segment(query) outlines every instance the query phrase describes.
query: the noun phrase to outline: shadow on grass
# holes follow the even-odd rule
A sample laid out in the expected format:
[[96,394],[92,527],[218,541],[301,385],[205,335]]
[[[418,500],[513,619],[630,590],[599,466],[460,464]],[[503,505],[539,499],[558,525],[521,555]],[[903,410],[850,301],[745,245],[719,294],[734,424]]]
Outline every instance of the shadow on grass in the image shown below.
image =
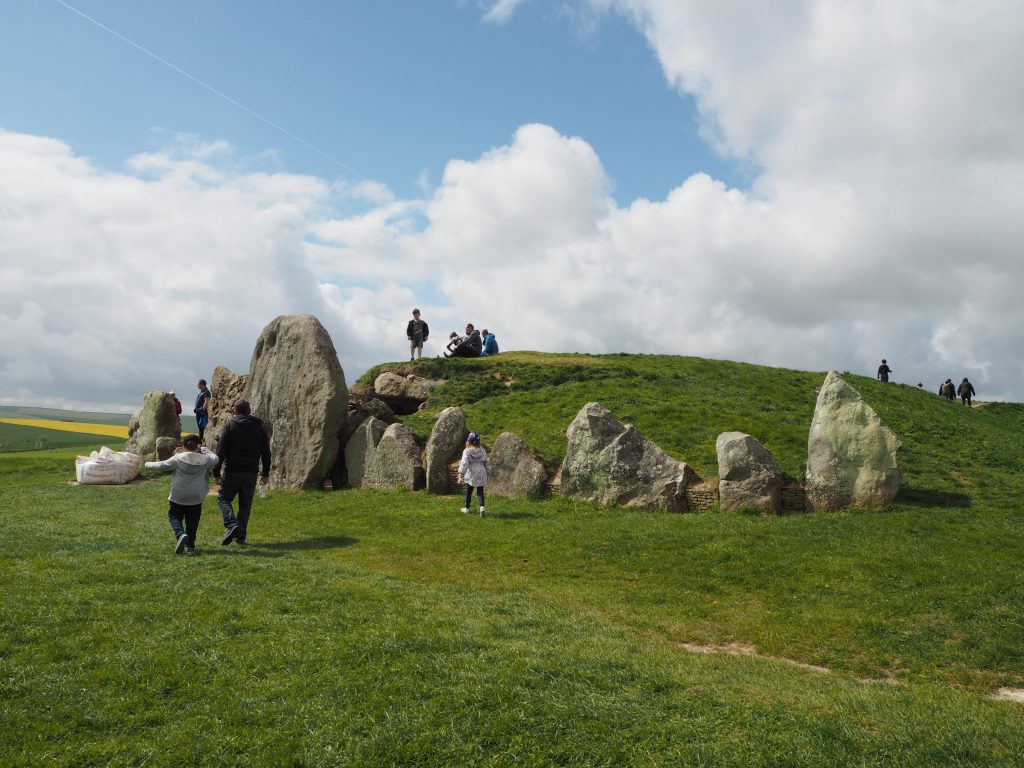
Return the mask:
[[895,502],[917,506],[965,508],[971,506],[971,498],[968,494],[942,491],[933,489],[911,488],[903,488],[899,493]]
[[272,554],[280,554],[286,551],[304,551],[334,549],[347,547],[358,543],[358,539],[347,536],[326,536],[309,539],[251,544],[245,548],[258,552],[262,550],[268,555]]

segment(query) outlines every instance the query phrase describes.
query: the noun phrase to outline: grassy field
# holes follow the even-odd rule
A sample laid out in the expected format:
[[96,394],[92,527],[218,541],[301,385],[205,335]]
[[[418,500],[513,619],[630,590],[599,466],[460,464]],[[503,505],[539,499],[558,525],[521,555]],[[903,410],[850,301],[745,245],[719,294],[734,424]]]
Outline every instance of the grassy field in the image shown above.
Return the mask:
[[[74,447],[78,447],[86,453],[97,449],[103,444],[118,451],[126,438],[107,435],[80,432],[8,423],[0,420],[0,452],[17,452]],[[105,428],[109,429],[111,425],[98,425],[95,430],[99,432]]]
[[[784,517],[704,514],[674,515],[595,507],[562,499],[539,502],[488,499],[489,518],[460,515],[460,500],[408,492],[273,493],[256,503],[247,549],[219,547],[220,520],[212,499],[207,502],[197,558],[176,557],[166,517],[167,477],[126,488],[71,487],[73,451],[0,456],[0,504],[4,545],[0,550],[0,765],[369,765],[1018,766],[1024,763],[1024,705],[989,698],[1000,687],[1024,687],[1024,613],[1021,406],[1003,403],[970,410],[913,389],[851,379],[904,440],[905,491],[887,509]],[[558,437],[584,401],[597,399],[709,476],[714,474],[713,432],[741,428],[763,439],[793,476],[801,475],[800,453],[821,375],[679,358],[502,356],[503,360],[435,363],[450,379],[429,402],[431,411],[460,400],[488,440],[513,427],[551,463],[561,455]],[[430,414],[408,419],[422,433]]]

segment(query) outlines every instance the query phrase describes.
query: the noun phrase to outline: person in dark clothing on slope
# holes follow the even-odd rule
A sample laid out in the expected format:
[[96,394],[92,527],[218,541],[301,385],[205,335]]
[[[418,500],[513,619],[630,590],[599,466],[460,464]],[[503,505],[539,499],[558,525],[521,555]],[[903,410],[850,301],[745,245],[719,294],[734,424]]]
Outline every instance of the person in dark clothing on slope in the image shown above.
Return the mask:
[[877,379],[883,382],[888,382],[890,373],[893,371],[887,364],[887,360],[883,359],[878,369],[876,376]]
[[[251,414],[250,404],[243,399],[235,405],[235,415],[224,428],[216,451],[219,461],[213,473],[220,483],[218,503],[224,521],[225,531],[221,544],[227,546],[234,540],[241,545],[246,544],[247,528],[257,482],[263,485],[268,481],[271,462],[271,455],[268,433],[262,421]],[[231,505],[238,495],[238,514],[236,519]],[[226,468],[221,478],[221,470],[226,463]]]
[[413,309],[412,313],[413,317],[407,324],[407,337],[410,343],[410,362],[414,361],[418,357],[422,357],[424,342],[428,340],[429,336],[429,327],[426,322],[420,318],[420,309]]
[[201,379],[196,383],[199,390],[195,403],[194,412],[196,417],[198,434],[201,444],[203,440],[204,433],[209,421],[208,408],[212,395],[208,387],[205,379]]
[[939,391],[939,395],[951,401],[955,399],[955,385],[952,384],[951,379],[947,378],[940,387]]
[[957,393],[961,398],[962,404],[971,407],[971,398],[976,394],[973,386],[969,381],[967,377],[964,377],[957,389]]
[[472,323],[466,325],[466,336],[459,345],[455,347],[450,356],[455,357],[479,357],[482,350],[482,340],[479,331],[475,330]]

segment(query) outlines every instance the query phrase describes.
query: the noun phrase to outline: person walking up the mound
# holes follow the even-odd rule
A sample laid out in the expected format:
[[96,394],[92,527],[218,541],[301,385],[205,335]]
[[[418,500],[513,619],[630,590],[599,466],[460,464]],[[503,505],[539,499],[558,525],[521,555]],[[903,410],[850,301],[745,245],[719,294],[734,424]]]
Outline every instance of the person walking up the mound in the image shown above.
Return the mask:
[[888,365],[886,360],[882,359],[877,371],[876,376],[877,380],[884,382],[888,382],[890,373],[893,371]]
[[[240,545],[246,544],[247,527],[259,474],[259,482],[265,485],[268,479],[271,463],[271,454],[268,433],[262,421],[251,414],[250,404],[244,399],[235,405],[235,415],[223,430],[218,447],[220,461],[214,471],[214,476],[221,482],[218,497],[218,504],[224,521],[225,531],[221,544],[227,546],[234,540]],[[236,519],[231,504],[238,495],[238,515]],[[221,475],[222,465],[227,465],[222,480]]]
[[184,450],[163,461],[146,462],[145,467],[162,472],[173,471],[169,501],[168,518],[176,540],[175,554],[195,554],[196,537],[202,509],[202,504],[208,492],[208,471],[218,463],[218,456],[201,447],[199,435],[191,434],[183,439]]
[[476,488],[479,505],[479,513],[481,517],[485,516],[485,496],[484,489],[491,470],[491,466],[486,451],[480,446],[480,436],[474,432],[470,432],[458,469],[458,481],[466,483],[465,504],[461,510],[464,514],[469,512],[473,489]]
[[971,407],[971,398],[976,394],[973,386],[966,376],[964,377],[957,390],[957,394],[961,397],[962,404]]

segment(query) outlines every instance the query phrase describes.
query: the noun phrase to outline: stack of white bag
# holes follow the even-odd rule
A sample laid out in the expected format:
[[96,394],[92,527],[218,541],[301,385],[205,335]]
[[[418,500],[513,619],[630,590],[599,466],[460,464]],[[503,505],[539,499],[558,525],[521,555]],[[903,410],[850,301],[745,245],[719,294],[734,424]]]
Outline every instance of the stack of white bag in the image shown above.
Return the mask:
[[126,452],[116,452],[104,446],[98,452],[94,451],[88,456],[76,456],[76,469],[77,481],[81,484],[125,484],[135,478],[138,474],[142,458],[134,453]]

